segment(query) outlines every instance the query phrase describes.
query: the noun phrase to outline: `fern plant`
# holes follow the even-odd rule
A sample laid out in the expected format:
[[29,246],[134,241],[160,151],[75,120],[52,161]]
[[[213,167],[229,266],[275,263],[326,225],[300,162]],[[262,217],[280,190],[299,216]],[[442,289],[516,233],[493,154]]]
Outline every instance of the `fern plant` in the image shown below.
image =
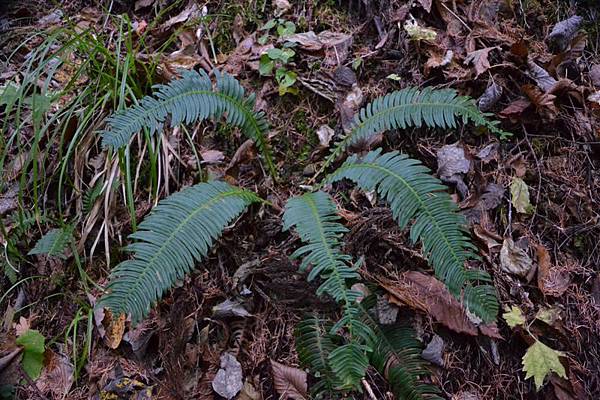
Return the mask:
[[262,201],[254,193],[234,187],[224,182],[199,183],[185,189],[160,202],[146,219],[139,225],[139,230],[129,236],[132,240],[138,240],[125,249],[136,254],[134,258],[122,262],[113,269],[107,294],[100,299],[99,306],[111,309],[114,314],[130,313],[134,324],[146,316],[152,304],[157,300],[180,279],[193,269],[195,263],[207,255],[209,249],[228,224],[236,218],[252,203]]
[[422,241],[423,251],[433,266],[436,274],[456,297],[460,298],[463,289],[468,285],[468,304],[473,312],[487,322],[494,320],[498,311],[493,288],[470,288],[471,282],[468,277],[473,277],[472,281],[489,281],[490,277],[483,271],[468,276],[463,264],[470,258],[476,258],[474,251],[476,247],[468,240],[465,218],[457,212],[457,207],[445,190],[445,186],[437,179],[430,175],[430,171],[418,161],[396,152],[381,154],[381,148],[369,153],[361,160],[356,155],[351,157],[338,169],[326,178],[325,182],[333,182],[345,179],[353,180],[365,191],[375,191],[388,202],[394,218],[402,229],[414,220],[409,234],[413,242]]
[[147,129],[152,134],[159,132],[169,116],[171,128],[184,123],[188,124],[226,115],[226,122],[241,128],[242,132],[255,142],[264,158],[270,174],[276,177],[276,172],[267,138],[268,126],[264,113],[254,111],[255,95],[246,96],[245,91],[238,81],[228,74],[215,71],[216,81],[215,85],[205,72],[181,70],[181,79],[174,80],[165,85],[156,85],[154,95],[145,97],[137,104],[125,110],[114,114],[107,119],[107,130],[102,132],[103,146],[109,148],[119,148],[128,144],[132,136],[143,129]]
[[[342,251],[343,235],[347,230],[340,222],[335,201],[322,190],[288,199],[283,216],[283,231],[294,229],[303,243],[291,256],[302,259],[299,271],[306,272],[308,281],[321,279],[317,294],[329,296],[341,305],[340,318],[333,322],[314,315],[297,326],[297,346],[300,359],[321,379],[317,390],[358,390],[370,364],[388,379],[396,396],[401,399],[425,399],[438,397],[436,388],[421,382],[427,368],[420,358],[420,346],[409,329],[401,326],[388,327],[380,326],[370,313],[371,301],[352,286],[360,281],[359,264]],[[140,321],[156,301],[204,257],[223,230],[251,204],[262,200],[255,194],[220,181],[194,185],[161,201],[130,237],[134,242],[126,248],[134,256],[113,268],[107,290],[97,306],[110,308],[114,314],[129,313],[134,323]],[[397,152],[384,153],[377,149],[361,158],[355,155],[348,158],[341,167],[324,179],[321,184],[350,180],[366,191],[375,191],[388,203],[395,220],[402,229],[410,226],[410,239],[419,244],[438,277],[470,312],[487,322],[495,320],[498,306],[490,276],[484,271],[464,268],[467,260],[476,258],[476,249],[470,241],[464,220],[442,184],[419,162]],[[181,79],[159,87],[155,97],[146,97],[137,105],[110,118],[103,143],[110,148],[124,146],[135,132],[146,128],[155,133],[171,114],[171,125],[201,120],[227,113],[227,121],[239,126],[257,142],[273,174],[274,170],[266,139],[267,122],[263,114],[253,112],[254,97],[245,97],[243,88],[231,76],[218,74],[215,88],[206,73],[183,72]],[[432,127],[454,128],[459,120],[485,126],[495,133],[504,133],[478,111],[472,99],[458,96],[453,90],[405,89],[377,99],[357,114],[353,131],[336,146],[323,168],[329,166],[348,146],[383,130],[425,125]]]

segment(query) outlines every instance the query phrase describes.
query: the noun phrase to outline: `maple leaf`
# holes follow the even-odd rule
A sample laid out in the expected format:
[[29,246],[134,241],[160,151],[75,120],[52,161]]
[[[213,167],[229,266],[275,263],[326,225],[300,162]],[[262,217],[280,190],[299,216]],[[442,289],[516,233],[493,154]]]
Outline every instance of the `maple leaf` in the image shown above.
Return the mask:
[[510,327],[513,328],[519,325],[524,325],[526,321],[521,309],[517,306],[512,306],[510,310],[502,315],[502,316]]
[[564,366],[563,366],[558,358],[564,354],[547,346],[540,341],[536,340],[535,344],[531,345],[522,359],[523,370],[526,374],[525,380],[533,377],[536,385],[536,389],[539,390],[543,385],[545,377],[550,373],[554,372],[559,376],[566,379],[566,374]]

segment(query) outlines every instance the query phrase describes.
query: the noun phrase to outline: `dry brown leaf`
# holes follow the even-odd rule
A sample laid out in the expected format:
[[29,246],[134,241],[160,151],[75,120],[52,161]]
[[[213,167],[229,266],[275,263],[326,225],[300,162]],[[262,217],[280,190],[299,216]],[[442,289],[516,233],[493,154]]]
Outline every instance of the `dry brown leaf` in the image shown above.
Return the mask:
[[[532,103],[540,114],[545,115],[550,118],[556,116],[558,110],[554,102],[556,96],[550,93],[542,92],[539,88],[535,86],[530,84],[522,85],[522,89],[529,98]],[[548,90],[552,90],[552,86],[548,89]],[[553,86],[557,83],[555,80]]]
[[516,100],[511,103],[498,114],[504,118],[509,118],[515,120],[520,118],[525,110],[532,105],[530,101],[524,98],[521,98]]
[[503,92],[503,88],[495,82],[492,82],[486,89],[485,91],[478,100],[478,106],[480,110],[484,112],[488,111],[498,102],[501,97]]
[[557,82],[554,78],[550,76],[548,72],[544,69],[531,60],[529,60],[528,63],[529,70],[531,77],[535,80],[538,87],[542,89],[544,92],[548,92]]
[[274,384],[276,390],[279,394],[281,399],[304,400],[308,398],[307,373],[300,369],[283,365],[275,361],[271,360]]
[[474,67],[476,72],[476,76],[478,76],[486,71],[490,68],[490,64],[488,59],[489,53],[497,47],[487,47],[487,48],[476,50],[467,54],[465,58],[464,64],[467,65],[472,64]]
[[[456,332],[477,336],[478,332],[477,326],[470,320],[464,308],[455,297],[451,295],[445,285],[434,277],[415,271],[409,271],[402,274],[398,280],[394,281],[383,278],[378,278],[380,284],[389,294],[389,301],[394,304],[408,306],[428,314],[436,321]],[[494,331],[495,324],[489,324],[490,329],[486,330],[486,334]]]
[[537,278],[538,288],[546,295],[558,297],[564,294],[570,284],[570,280],[568,276],[565,272],[561,271],[554,266],[552,264],[550,255],[547,249],[541,244],[535,245],[538,262],[538,273]]
[[56,399],[65,398],[69,392],[74,382],[74,366],[64,354],[57,354],[50,350],[45,351],[45,367],[40,376],[35,382],[36,387],[45,395],[51,394],[51,398]]

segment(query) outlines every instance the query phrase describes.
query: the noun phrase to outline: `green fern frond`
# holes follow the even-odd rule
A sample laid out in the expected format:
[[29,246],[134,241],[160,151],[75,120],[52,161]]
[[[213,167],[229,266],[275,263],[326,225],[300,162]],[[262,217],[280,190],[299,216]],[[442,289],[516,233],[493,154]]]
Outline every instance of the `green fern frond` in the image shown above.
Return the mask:
[[288,230],[294,225],[302,241],[308,243],[292,253],[292,258],[304,257],[299,270],[305,271],[310,264],[312,268],[308,275],[308,280],[311,281],[319,276],[325,280],[318,289],[317,294],[327,293],[337,301],[346,304],[352,303],[360,294],[348,289],[346,280],[359,278],[356,268],[349,265],[351,257],[342,253],[340,238],[347,230],[339,221],[335,204],[326,193],[320,191],[313,193],[309,193],[291,199],[287,202],[283,219],[283,231]]
[[[365,191],[376,190],[389,204],[394,218],[402,229],[414,219],[409,238],[415,243],[421,241],[424,253],[434,268],[436,274],[456,297],[460,298],[462,289],[469,283],[469,278],[484,278],[484,274],[474,275],[465,271],[464,262],[477,256],[473,252],[476,248],[470,241],[465,227],[466,222],[463,216],[458,213],[457,207],[445,191],[446,187],[440,181],[429,174],[429,170],[418,161],[396,152],[382,154],[380,149],[368,153],[361,161],[356,155],[351,157],[337,170],[325,179],[326,182],[334,182],[345,178],[353,181]],[[474,303],[479,297],[473,296],[470,303],[473,307],[472,311],[487,321],[494,310],[488,298],[485,304]]]
[[373,342],[373,332],[358,317],[357,299],[363,294],[350,288],[351,281],[360,279],[356,266],[350,266],[351,258],[341,252],[341,236],[348,230],[340,223],[335,204],[329,195],[320,191],[313,193],[309,193],[288,200],[285,208],[283,228],[285,230],[295,227],[302,241],[307,243],[294,252],[292,258],[303,257],[300,270],[305,270],[312,267],[308,275],[309,280],[319,277],[324,280],[316,293],[327,293],[343,305],[343,316],[331,329],[328,334],[333,335],[345,329],[349,336],[346,343],[333,349],[328,356],[328,365],[335,375],[336,389],[357,389],[368,365],[368,353]]
[[180,279],[194,268],[195,263],[207,255],[210,248],[225,228],[252,203],[262,201],[254,193],[235,187],[223,182],[209,182],[189,187],[161,201],[140,225],[139,230],[128,237],[137,241],[125,249],[136,254],[134,258],[122,262],[113,269],[107,294],[100,299],[99,306],[110,308],[114,314],[131,313],[133,323],[140,321],[149,311],[152,304],[156,301]]
[[363,319],[371,328],[375,334],[376,341],[370,356],[370,362],[388,381],[397,399],[404,400],[421,400],[428,399],[433,400],[442,399],[438,395],[440,390],[432,385],[426,384],[421,381],[422,377],[429,375],[427,368],[427,362],[421,357],[422,345],[416,338],[416,333],[408,324],[381,325],[372,317],[369,311],[374,304],[374,296],[371,296],[360,304]]
[[50,256],[61,258],[65,258],[64,252],[66,248],[73,239],[71,228],[61,228],[59,229],[53,229],[48,232],[41,238],[37,241],[33,249],[28,252],[28,255],[33,255],[44,254]]
[[126,145],[133,135],[145,128],[152,134],[161,130],[169,115],[172,128],[183,123],[189,124],[226,115],[226,121],[241,128],[244,133],[256,143],[267,164],[268,169],[272,176],[277,176],[267,137],[269,127],[264,113],[254,111],[255,95],[246,96],[244,89],[236,79],[225,73],[215,73],[217,81],[215,85],[205,72],[181,70],[181,79],[174,80],[165,85],[156,85],[154,95],[142,98],[139,103],[123,111],[118,112],[109,117],[107,121],[108,129],[102,133],[104,147],[119,148]]
[[362,109],[355,115],[351,132],[335,146],[331,154],[326,160],[322,169],[326,168],[330,165],[350,146],[364,140],[378,133],[393,129],[427,126],[433,128],[456,128],[459,120],[464,124],[471,122],[478,126],[483,126],[503,138],[512,135],[498,128],[496,121],[491,121],[487,119],[491,114],[481,112],[473,99],[467,96],[459,96],[454,89],[436,89],[426,88],[422,90],[415,88],[406,88],[377,98]]
[[486,322],[490,322],[495,320],[499,311],[499,305],[495,288],[491,285],[480,285],[476,286],[466,285],[464,292],[464,303],[469,310]]

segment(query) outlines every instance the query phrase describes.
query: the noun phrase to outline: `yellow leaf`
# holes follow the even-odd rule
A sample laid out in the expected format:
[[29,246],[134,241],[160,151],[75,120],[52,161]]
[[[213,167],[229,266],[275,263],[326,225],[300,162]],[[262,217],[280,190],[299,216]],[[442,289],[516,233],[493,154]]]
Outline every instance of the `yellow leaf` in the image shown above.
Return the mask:
[[526,320],[521,310],[518,306],[512,306],[510,310],[502,315],[505,320],[510,327],[513,328],[517,326],[525,324]]
[[521,178],[515,177],[512,181],[510,188],[512,199],[512,203],[516,210],[520,213],[529,213],[533,208],[530,202],[529,188],[525,182]]
[[541,342],[536,340],[535,344],[531,345],[522,359],[523,371],[527,373],[525,379],[534,378],[535,384],[538,391],[543,385],[545,377],[550,373],[554,372],[559,376],[566,379],[566,374],[564,366],[560,363],[559,356],[563,356],[563,353],[552,349]]

